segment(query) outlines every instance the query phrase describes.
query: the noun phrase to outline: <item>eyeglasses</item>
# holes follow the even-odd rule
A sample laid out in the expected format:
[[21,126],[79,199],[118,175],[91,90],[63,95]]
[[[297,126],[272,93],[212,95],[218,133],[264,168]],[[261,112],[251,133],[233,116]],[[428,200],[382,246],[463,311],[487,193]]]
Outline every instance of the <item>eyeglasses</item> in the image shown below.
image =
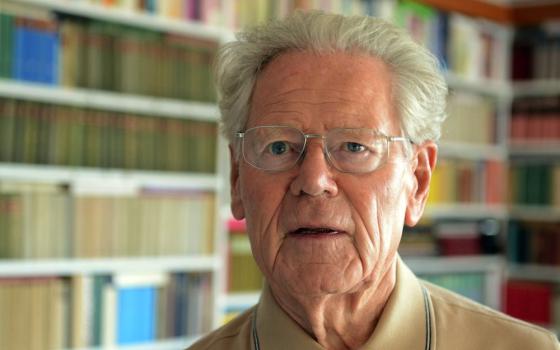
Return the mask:
[[304,157],[308,139],[317,137],[323,141],[323,151],[326,158],[333,167],[342,172],[353,173],[366,173],[374,171],[386,163],[389,158],[390,144],[394,142],[402,142],[407,151],[409,139],[398,136],[387,136],[377,131],[370,129],[337,128],[329,130],[326,135],[314,134],[305,134],[299,129],[287,126],[259,126],[248,129],[244,132],[236,132],[235,137],[242,140],[242,153],[245,161],[256,168],[267,171],[276,172],[288,170],[295,166]]

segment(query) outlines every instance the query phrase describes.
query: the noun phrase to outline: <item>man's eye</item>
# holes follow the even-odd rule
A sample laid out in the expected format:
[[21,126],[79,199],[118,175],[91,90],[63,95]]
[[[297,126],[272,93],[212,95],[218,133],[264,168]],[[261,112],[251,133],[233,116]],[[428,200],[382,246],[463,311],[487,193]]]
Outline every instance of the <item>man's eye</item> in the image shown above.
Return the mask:
[[268,146],[269,152],[274,155],[279,155],[283,154],[287,152],[289,148],[289,146],[286,142],[282,141],[275,141]]
[[366,150],[366,147],[363,145],[359,143],[353,142],[346,142],[344,146],[344,150],[347,151],[354,153],[362,152]]

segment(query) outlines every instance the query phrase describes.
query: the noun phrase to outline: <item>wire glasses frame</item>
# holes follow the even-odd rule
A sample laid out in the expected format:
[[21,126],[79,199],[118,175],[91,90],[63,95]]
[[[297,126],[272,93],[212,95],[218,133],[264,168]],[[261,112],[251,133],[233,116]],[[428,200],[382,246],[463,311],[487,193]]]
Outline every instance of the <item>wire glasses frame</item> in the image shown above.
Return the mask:
[[386,163],[390,156],[390,144],[396,142],[402,142],[408,150],[410,139],[400,136],[388,136],[376,130],[363,128],[339,128],[329,130],[325,135],[317,134],[306,134],[294,127],[278,125],[270,125],[254,127],[234,134],[235,138],[241,141],[241,150],[244,160],[252,166],[258,169],[271,172],[279,172],[291,169],[304,157],[309,138],[316,138],[321,139],[323,144],[323,152],[328,163],[339,171],[347,173],[366,173],[374,171]]

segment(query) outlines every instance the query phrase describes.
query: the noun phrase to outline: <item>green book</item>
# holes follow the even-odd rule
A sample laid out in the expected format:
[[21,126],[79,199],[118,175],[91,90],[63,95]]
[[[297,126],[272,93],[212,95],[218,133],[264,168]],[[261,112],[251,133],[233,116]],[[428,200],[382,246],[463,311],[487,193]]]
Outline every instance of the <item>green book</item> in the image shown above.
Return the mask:
[[529,187],[528,176],[529,170],[527,165],[520,164],[516,166],[517,192],[517,199],[519,204],[529,204]]
[[11,99],[0,99],[0,162],[13,162],[13,157],[15,126],[16,101]]
[[84,163],[84,115],[86,112],[81,108],[73,107],[69,109],[72,118],[68,120],[67,126],[68,140],[67,147],[68,165],[73,166],[82,166]]
[[103,78],[104,74],[103,50],[103,46],[106,40],[103,23],[97,22],[90,22],[87,26],[85,37],[86,46],[85,51],[85,62],[87,63],[82,66],[85,71],[85,87],[95,89],[102,89],[104,84]]
[[51,125],[50,114],[52,110],[51,107],[44,104],[40,104],[38,109],[37,122],[37,132],[36,153],[36,157],[35,161],[39,164],[48,164],[48,149],[50,129]]
[[552,199],[553,186],[552,181],[552,166],[549,164],[543,164],[539,166],[540,172],[540,180],[539,178],[540,188],[539,199],[538,203],[542,205],[551,205]]
[[0,44],[1,48],[0,53],[0,77],[7,78],[12,78],[12,68],[13,46],[13,41],[14,21],[12,16],[6,14],[0,13]]

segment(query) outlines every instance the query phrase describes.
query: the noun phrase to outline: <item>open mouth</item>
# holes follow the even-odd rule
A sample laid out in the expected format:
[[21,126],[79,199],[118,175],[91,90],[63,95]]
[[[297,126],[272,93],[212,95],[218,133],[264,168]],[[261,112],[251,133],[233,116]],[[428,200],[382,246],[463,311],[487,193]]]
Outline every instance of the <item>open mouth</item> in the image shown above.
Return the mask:
[[291,232],[290,234],[296,236],[311,236],[313,235],[318,236],[329,235],[333,235],[341,233],[340,231],[331,228],[325,227],[312,228],[310,227],[301,227],[296,230]]

